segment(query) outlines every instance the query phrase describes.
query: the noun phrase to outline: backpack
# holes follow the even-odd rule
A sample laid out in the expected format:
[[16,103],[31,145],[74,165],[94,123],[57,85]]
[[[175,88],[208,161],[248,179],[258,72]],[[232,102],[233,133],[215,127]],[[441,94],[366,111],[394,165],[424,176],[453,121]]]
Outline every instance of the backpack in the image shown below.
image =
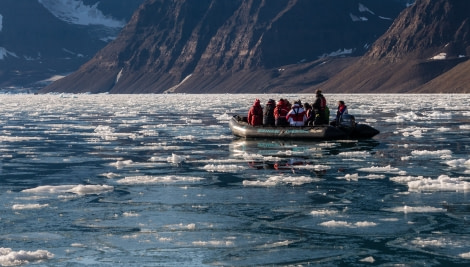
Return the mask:
[[274,100],[270,99],[267,103],[264,111],[263,122],[264,125],[274,125],[274,110],[276,105]]
[[274,109],[276,105],[275,104],[274,100],[269,100],[266,105],[264,113],[265,116],[269,116],[270,114],[274,114]]

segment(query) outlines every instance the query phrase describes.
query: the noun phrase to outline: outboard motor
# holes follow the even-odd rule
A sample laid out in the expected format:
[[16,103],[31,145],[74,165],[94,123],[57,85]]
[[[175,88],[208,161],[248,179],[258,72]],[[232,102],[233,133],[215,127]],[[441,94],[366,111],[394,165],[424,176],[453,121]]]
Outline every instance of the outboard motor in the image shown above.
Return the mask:
[[353,115],[347,114],[343,114],[340,119],[340,126],[354,128],[356,126],[355,117]]

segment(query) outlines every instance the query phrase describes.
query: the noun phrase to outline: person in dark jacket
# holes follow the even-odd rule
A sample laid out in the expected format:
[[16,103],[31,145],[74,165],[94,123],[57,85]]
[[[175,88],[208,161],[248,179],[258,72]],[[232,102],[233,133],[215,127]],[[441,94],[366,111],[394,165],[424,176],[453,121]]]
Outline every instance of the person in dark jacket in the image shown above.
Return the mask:
[[323,95],[321,90],[317,89],[316,92],[316,99],[312,106],[313,109],[315,113],[315,118],[314,125],[327,124],[328,124],[327,111],[326,99]]
[[340,126],[341,118],[343,115],[344,114],[348,114],[348,111],[347,106],[346,106],[344,101],[340,100],[339,102],[338,100],[338,106],[336,116],[336,123],[337,127],[339,124]]
[[266,126],[275,126],[275,121],[274,112],[276,105],[275,101],[273,99],[269,99],[265,107],[263,117],[263,125]]
[[247,120],[250,125],[254,126],[258,126],[263,124],[263,110],[260,104],[260,100],[258,99],[256,99],[253,105],[249,110]]
[[306,120],[305,125],[313,125],[314,117],[315,119],[314,112],[311,105],[309,103],[305,103],[304,105],[305,113],[306,111],[307,122]]

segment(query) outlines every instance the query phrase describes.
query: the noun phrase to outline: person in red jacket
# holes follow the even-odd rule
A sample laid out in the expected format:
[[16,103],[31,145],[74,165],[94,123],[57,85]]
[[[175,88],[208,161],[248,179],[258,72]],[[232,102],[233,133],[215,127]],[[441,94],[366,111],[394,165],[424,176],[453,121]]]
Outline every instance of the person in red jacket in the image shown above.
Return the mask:
[[286,106],[286,102],[284,99],[280,99],[277,103],[277,104],[274,110],[275,122],[275,126],[284,126],[288,125],[286,117],[289,110]]
[[304,109],[302,107],[300,101],[296,101],[289,112],[286,117],[287,120],[291,126],[304,126],[307,119],[306,113]]
[[247,120],[250,125],[255,126],[262,125],[263,123],[263,110],[260,104],[260,100],[258,99],[256,99],[253,105],[250,109],[248,113],[248,117]]

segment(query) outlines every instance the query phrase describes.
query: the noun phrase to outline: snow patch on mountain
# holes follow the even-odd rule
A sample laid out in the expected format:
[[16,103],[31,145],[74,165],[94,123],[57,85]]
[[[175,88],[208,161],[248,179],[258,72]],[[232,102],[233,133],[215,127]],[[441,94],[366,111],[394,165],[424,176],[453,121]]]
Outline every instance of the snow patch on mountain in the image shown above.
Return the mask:
[[3,47],[0,47],[0,60],[4,60],[7,56],[12,56],[18,58],[18,56],[14,53],[9,51]]
[[353,48],[349,49],[343,48],[345,49],[338,49],[337,51],[329,52],[331,53],[326,53],[318,57],[318,58],[335,57],[343,56],[348,55],[353,53]]
[[[367,17],[363,16],[358,16],[352,13],[349,13],[350,17],[353,22],[362,22],[370,20]],[[369,13],[372,15],[376,16],[376,13],[371,10],[363,4],[359,3],[358,7],[358,11],[361,13]],[[394,20],[390,18],[382,16],[377,16],[379,18],[385,20]]]
[[359,4],[359,10],[361,13],[364,12],[368,12],[373,15],[374,15],[376,14],[364,5],[360,3]]
[[114,19],[110,17],[104,15],[98,8],[99,2],[94,5],[90,6],[86,5],[80,0],[38,0],[38,2],[44,6],[48,10],[56,17],[64,21],[72,24],[85,25],[100,25],[112,28],[121,28],[125,26],[125,22]]
[[368,21],[368,18],[367,18],[363,16],[357,16],[351,13],[350,12],[350,17],[353,22],[364,21]]

